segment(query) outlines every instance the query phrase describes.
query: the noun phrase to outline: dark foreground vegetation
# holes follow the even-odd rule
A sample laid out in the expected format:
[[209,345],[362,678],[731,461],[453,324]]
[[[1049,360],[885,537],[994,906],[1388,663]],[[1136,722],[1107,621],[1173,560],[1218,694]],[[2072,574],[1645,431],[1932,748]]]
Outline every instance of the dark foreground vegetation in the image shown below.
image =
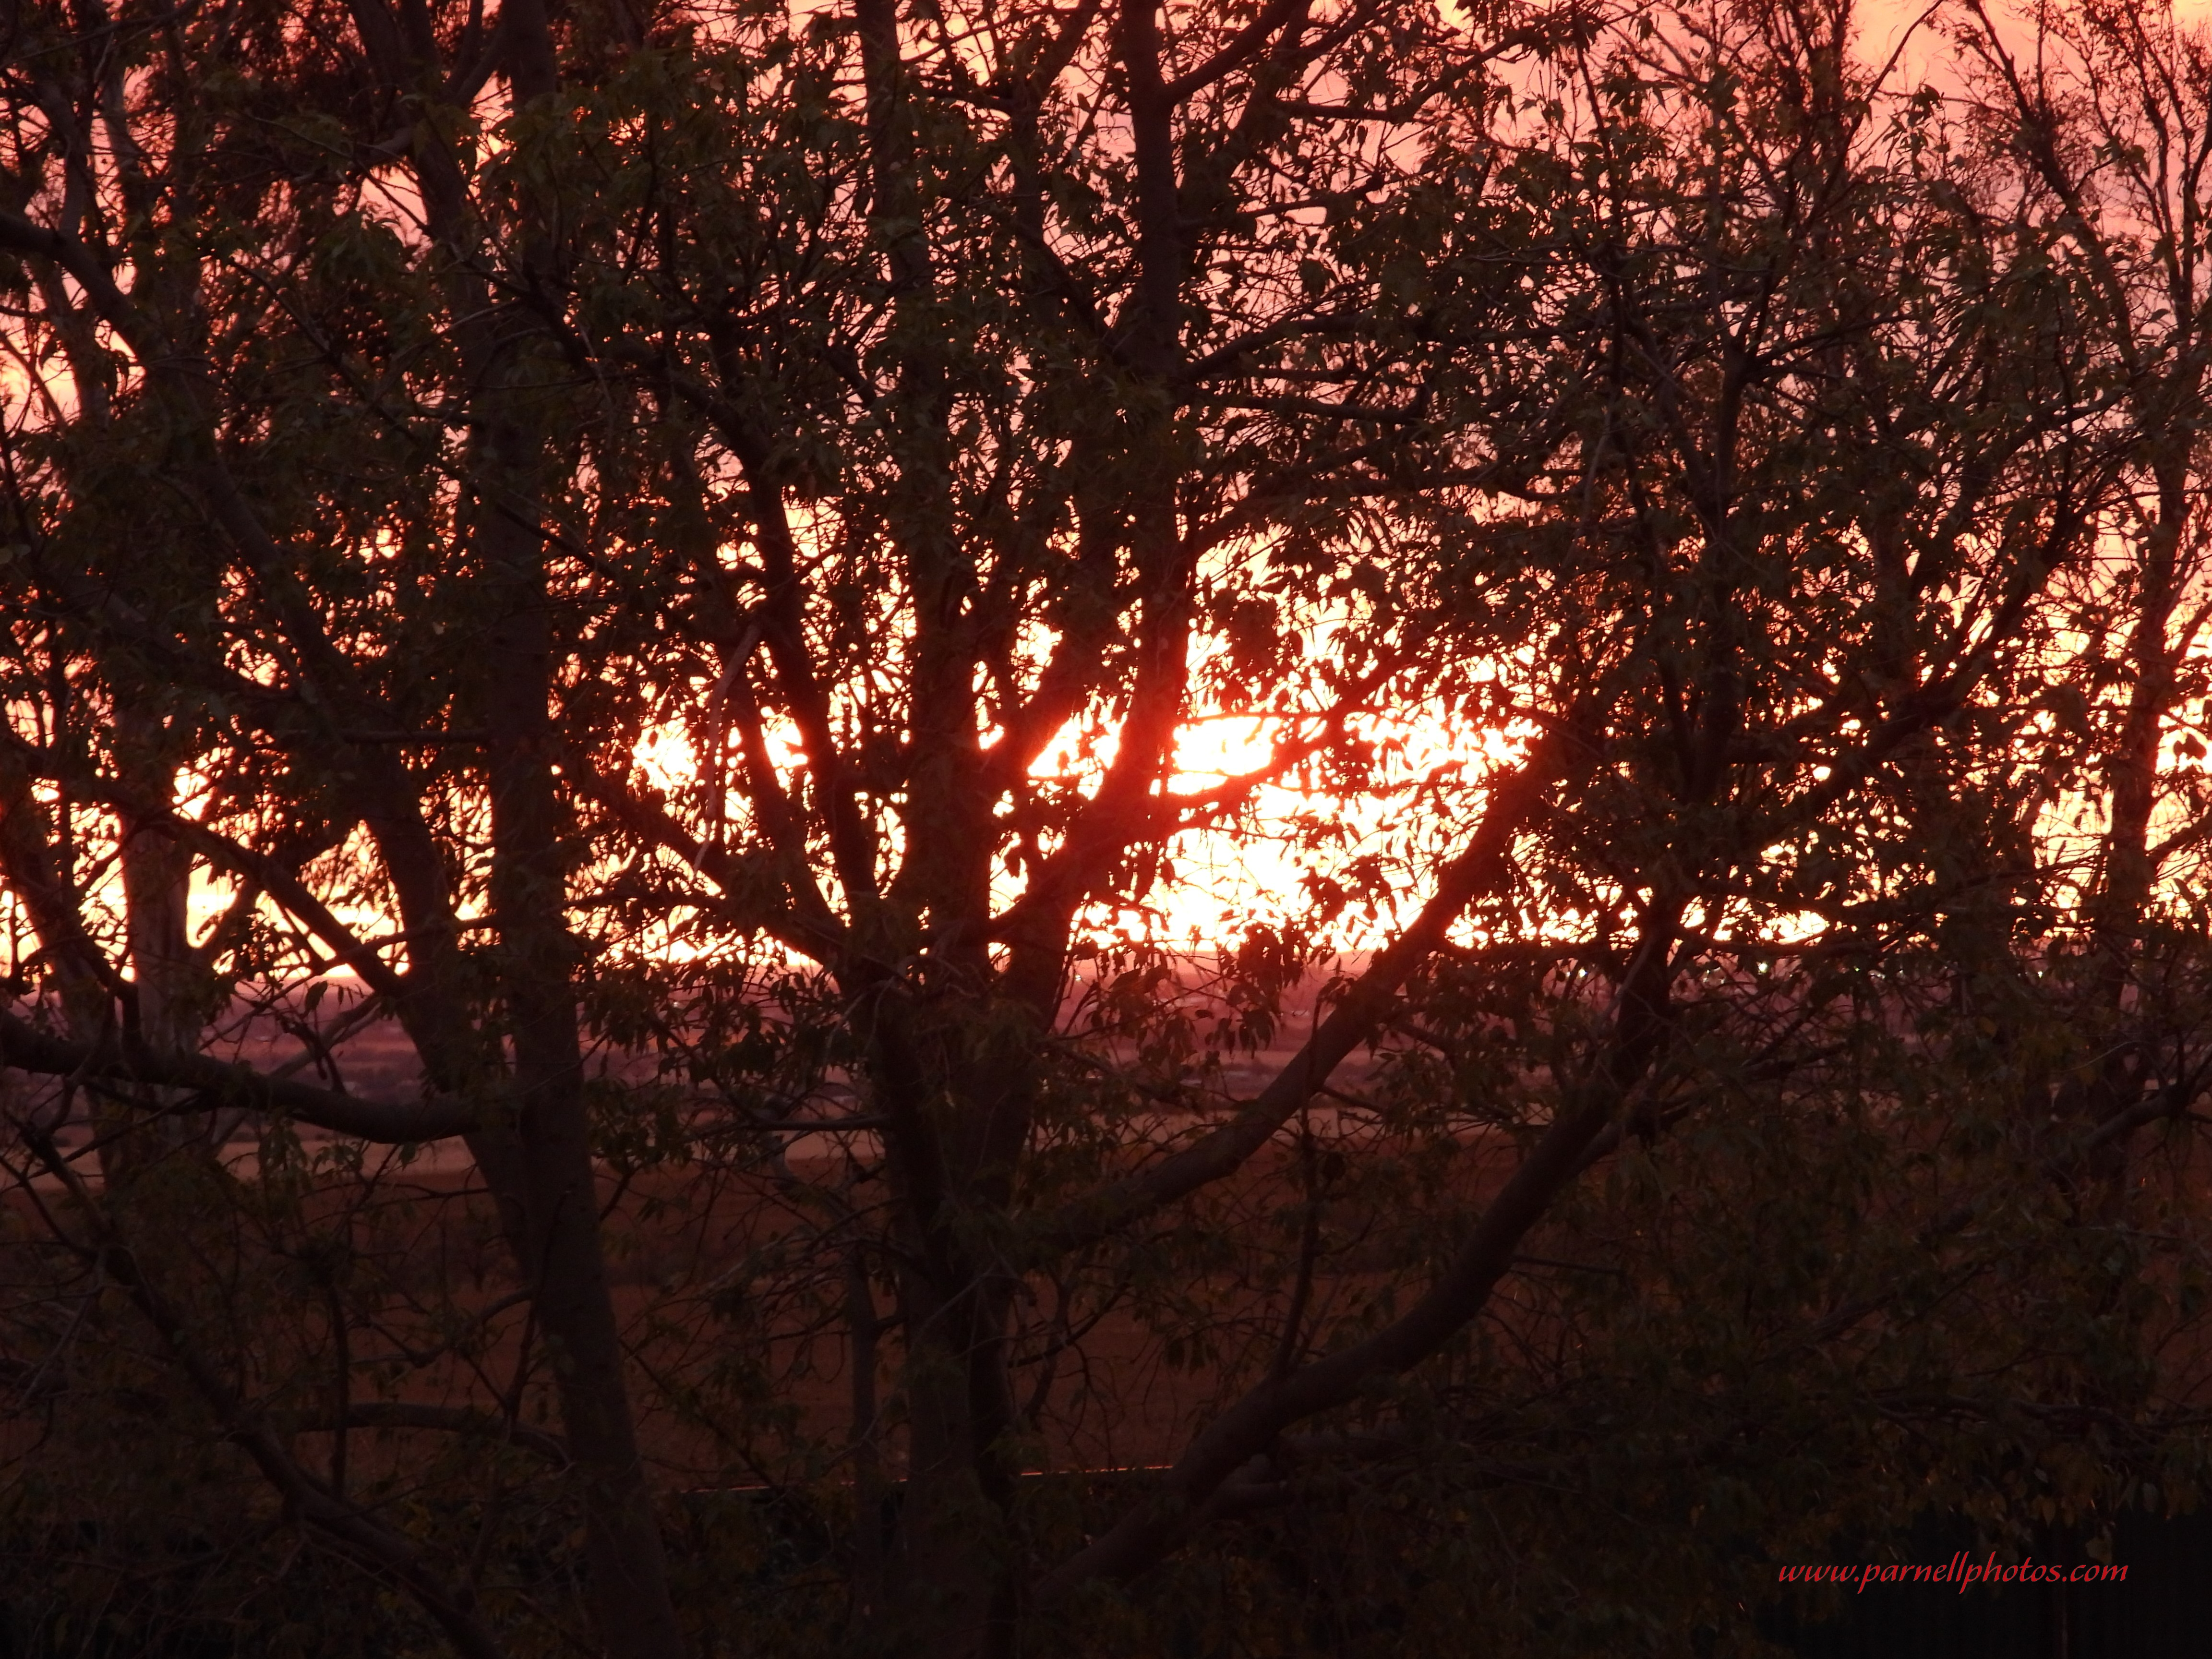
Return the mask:
[[2212,1017],[2205,479],[2212,421],[2212,46],[2131,3],[1860,20],[1839,0],[1428,6],[1413,0],[835,0],[808,9],[635,0],[23,0],[0,11],[0,906],[9,951],[0,1047],[0,1600],[26,1652],[510,1656],[1745,1653],[1775,1628],[1775,1569],[1942,1528],[2014,1550],[2197,1506],[2206,1474]]

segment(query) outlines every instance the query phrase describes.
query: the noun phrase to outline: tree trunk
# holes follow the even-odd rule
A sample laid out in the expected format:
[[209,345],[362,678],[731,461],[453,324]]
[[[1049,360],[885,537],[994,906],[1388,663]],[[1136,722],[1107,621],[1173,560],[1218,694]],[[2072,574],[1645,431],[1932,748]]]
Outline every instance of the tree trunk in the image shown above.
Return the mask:
[[[496,510],[484,514],[477,532],[489,570],[494,619],[489,630],[485,697],[494,852],[492,902],[500,942],[498,979],[509,1027],[516,1106],[513,1134],[476,1137],[493,1189],[507,1194],[509,1231],[549,1353],[586,1518],[588,1600],[603,1648],[617,1659],[671,1659],[683,1652],[652,1493],[642,1467],[623,1375],[623,1346],[606,1279],[586,1100],[574,971],[576,945],[567,928],[562,810],[554,769],[552,640],[539,544],[533,529]],[[485,447],[495,461],[500,438],[517,439],[510,428]]]

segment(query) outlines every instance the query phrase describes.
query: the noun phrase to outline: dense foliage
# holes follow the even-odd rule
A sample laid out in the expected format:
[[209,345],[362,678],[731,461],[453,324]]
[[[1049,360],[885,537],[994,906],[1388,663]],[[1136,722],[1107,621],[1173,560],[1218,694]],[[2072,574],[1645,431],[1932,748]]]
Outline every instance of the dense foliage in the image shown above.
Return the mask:
[[2120,1510],[2197,1500],[2208,1221],[2195,1131],[2212,1063],[2204,719],[2212,45],[2104,0],[2017,17],[1954,5],[1887,40],[1835,0],[1446,7],[1400,0],[763,4],[38,0],[9,11],[0,73],[1,900],[10,935],[0,1135],[0,1601],[31,1651],[1141,1653],[1457,1651],[1472,1622],[1498,1652],[1748,1650],[1775,1563],[1880,1546],[1933,1514],[2006,1541],[2094,1540]]

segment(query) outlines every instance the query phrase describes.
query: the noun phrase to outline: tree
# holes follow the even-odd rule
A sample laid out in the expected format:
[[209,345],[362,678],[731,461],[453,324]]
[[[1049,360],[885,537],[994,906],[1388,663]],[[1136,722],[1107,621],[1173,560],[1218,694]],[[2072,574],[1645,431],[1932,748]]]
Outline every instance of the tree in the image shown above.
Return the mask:
[[[960,1654],[1122,1628],[1075,1621],[1234,1514],[1359,1500],[1418,1446],[1465,1475],[1471,1445],[1589,1459],[1568,1402],[1685,1352],[1679,1331],[1529,1265],[1539,1229],[1600,1247],[1609,1286],[1670,1284],[1681,1325],[1716,1316],[1693,1273],[1741,1288],[1741,1345],[1814,1358],[1859,1377],[1831,1502],[1792,1521],[1784,1470],[1746,1463],[1753,1535],[1800,1540],[1911,1508],[1885,1463],[1895,1393],[2007,1361],[2022,1262],[2102,1241],[2064,1213],[1991,1231],[1986,1202],[2191,1105],[2197,1040],[2185,991],[2158,1112],[2114,1083],[2051,1141],[2021,1076],[1937,1103],[1915,1077],[1985,1078],[1984,984],[2020,992],[2078,901],[2018,918],[2016,866],[2048,876],[2047,789],[2016,760],[2036,673],[2154,422],[2068,238],[1923,99],[1899,99],[1850,56],[1848,12],[1778,6],[1613,21],[1581,7],[1462,16],[1403,5],[921,9],[447,8],[359,3],[19,14],[9,52],[11,736],[0,769],[0,872],[35,949],[0,1054],[46,1087],[19,1097],[21,1400],[64,1423],[24,1467],[81,1458],[126,1395],[159,1399],[173,1481],[258,1474],[290,1531],[386,1586],[469,1652],[550,1640],[573,1586],[598,1647],[659,1656],[737,1614],[669,1560],[638,1413],[773,1489],[838,1507],[844,1641]],[[1208,1400],[1171,1468],[1144,1485],[1030,1480],[1072,1459],[1064,1380],[1102,1332],[1147,1330]],[[462,1144],[508,1257],[487,1289],[421,1280],[375,1147]],[[1226,919],[1196,978],[1147,923],[1199,837],[1289,843],[1306,874],[1266,921]],[[1780,1167],[1876,1194],[1879,1238],[1837,1268],[1784,1275],[1719,1219],[1763,1215],[1814,1255],[1854,1218],[1829,1203],[1752,1204]],[[1231,1084],[1363,909],[1382,942],[1332,981],[1307,1041],[1253,1091]],[[680,1212],[708,1239],[641,1310],[611,1283],[608,1253]],[[348,1090],[344,1039],[389,1019],[420,1063],[419,1098]],[[1228,714],[1264,734],[1249,769],[1194,787],[1181,761],[1200,722]],[[351,1446],[370,1428],[451,1448],[417,1492]],[[1690,1147],[1705,1249],[1634,1182]],[[1963,1486],[1999,1454],[1958,1411],[1917,1418]],[[1931,1312],[1959,1275],[2011,1287],[1931,1358]],[[2042,1366],[2032,1403],[2075,1410],[2104,1373],[2079,1343]],[[2059,1322],[2162,1283],[2135,1262],[2053,1298]],[[234,1060],[242,1013],[296,1034],[298,1061]],[[808,1377],[838,1366],[850,1391],[839,1430],[807,1420]],[[66,1519],[93,1488],[83,1465],[24,1511]],[[1565,1370],[1498,1348],[1579,1332]],[[1407,743],[1425,728],[1457,751],[1416,772]]]
[[2100,776],[2047,764],[2054,796],[2069,784],[2106,813],[2086,870],[2074,876],[2086,931],[2077,952],[2083,1003],[2069,1011],[2103,1047],[2095,1076],[2077,1089],[2073,1110],[2100,1118],[2128,1106],[2154,1116],[2195,1090],[2190,1040],[2163,1026],[2195,1018],[2160,994],[2162,973],[2191,974],[2197,924],[2175,901],[2203,884],[2193,861],[2203,830],[2204,781],[2191,721],[2201,714],[2203,690],[2197,646],[2205,623],[2203,550],[2196,485],[2203,462],[2196,412],[2204,400],[2204,276],[2197,222],[2205,204],[2207,66],[2203,39],[2106,8],[2038,17],[2039,64],[2024,70],[2007,35],[1977,9],[1967,40],[1983,66],[1992,122],[2008,136],[2019,188],[2059,234],[2054,250],[2078,264],[2084,295],[2083,317],[2125,390],[2130,447],[2117,532],[2070,586],[2067,613],[2079,638],[2075,660],[2053,676],[2062,751],[2086,721]]

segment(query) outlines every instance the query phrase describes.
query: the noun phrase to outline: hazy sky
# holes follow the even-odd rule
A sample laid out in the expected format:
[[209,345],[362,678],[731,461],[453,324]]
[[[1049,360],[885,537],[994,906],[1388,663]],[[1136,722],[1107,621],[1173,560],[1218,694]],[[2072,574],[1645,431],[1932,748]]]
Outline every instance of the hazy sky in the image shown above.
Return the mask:
[[[1886,57],[1914,22],[1929,12],[1925,0],[1858,0],[1859,44],[1862,55],[1874,62]],[[1939,28],[1923,24],[1909,43],[1900,60],[1900,69],[1911,80],[1923,80],[1941,86],[1947,78],[1944,70],[1953,50]],[[2147,15],[2162,9],[2185,26],[2201,26],[2212,17],[2212,0],[2177,0],[2168,8],[2160,8],[2154,0],[2142,0],[2137,9]],[[1990,15],[2000,22],[2016,21],[2015,39],[2025,44],[2028,30],[2024,20],[2033,8],[2023,0],[1984,0]]]

